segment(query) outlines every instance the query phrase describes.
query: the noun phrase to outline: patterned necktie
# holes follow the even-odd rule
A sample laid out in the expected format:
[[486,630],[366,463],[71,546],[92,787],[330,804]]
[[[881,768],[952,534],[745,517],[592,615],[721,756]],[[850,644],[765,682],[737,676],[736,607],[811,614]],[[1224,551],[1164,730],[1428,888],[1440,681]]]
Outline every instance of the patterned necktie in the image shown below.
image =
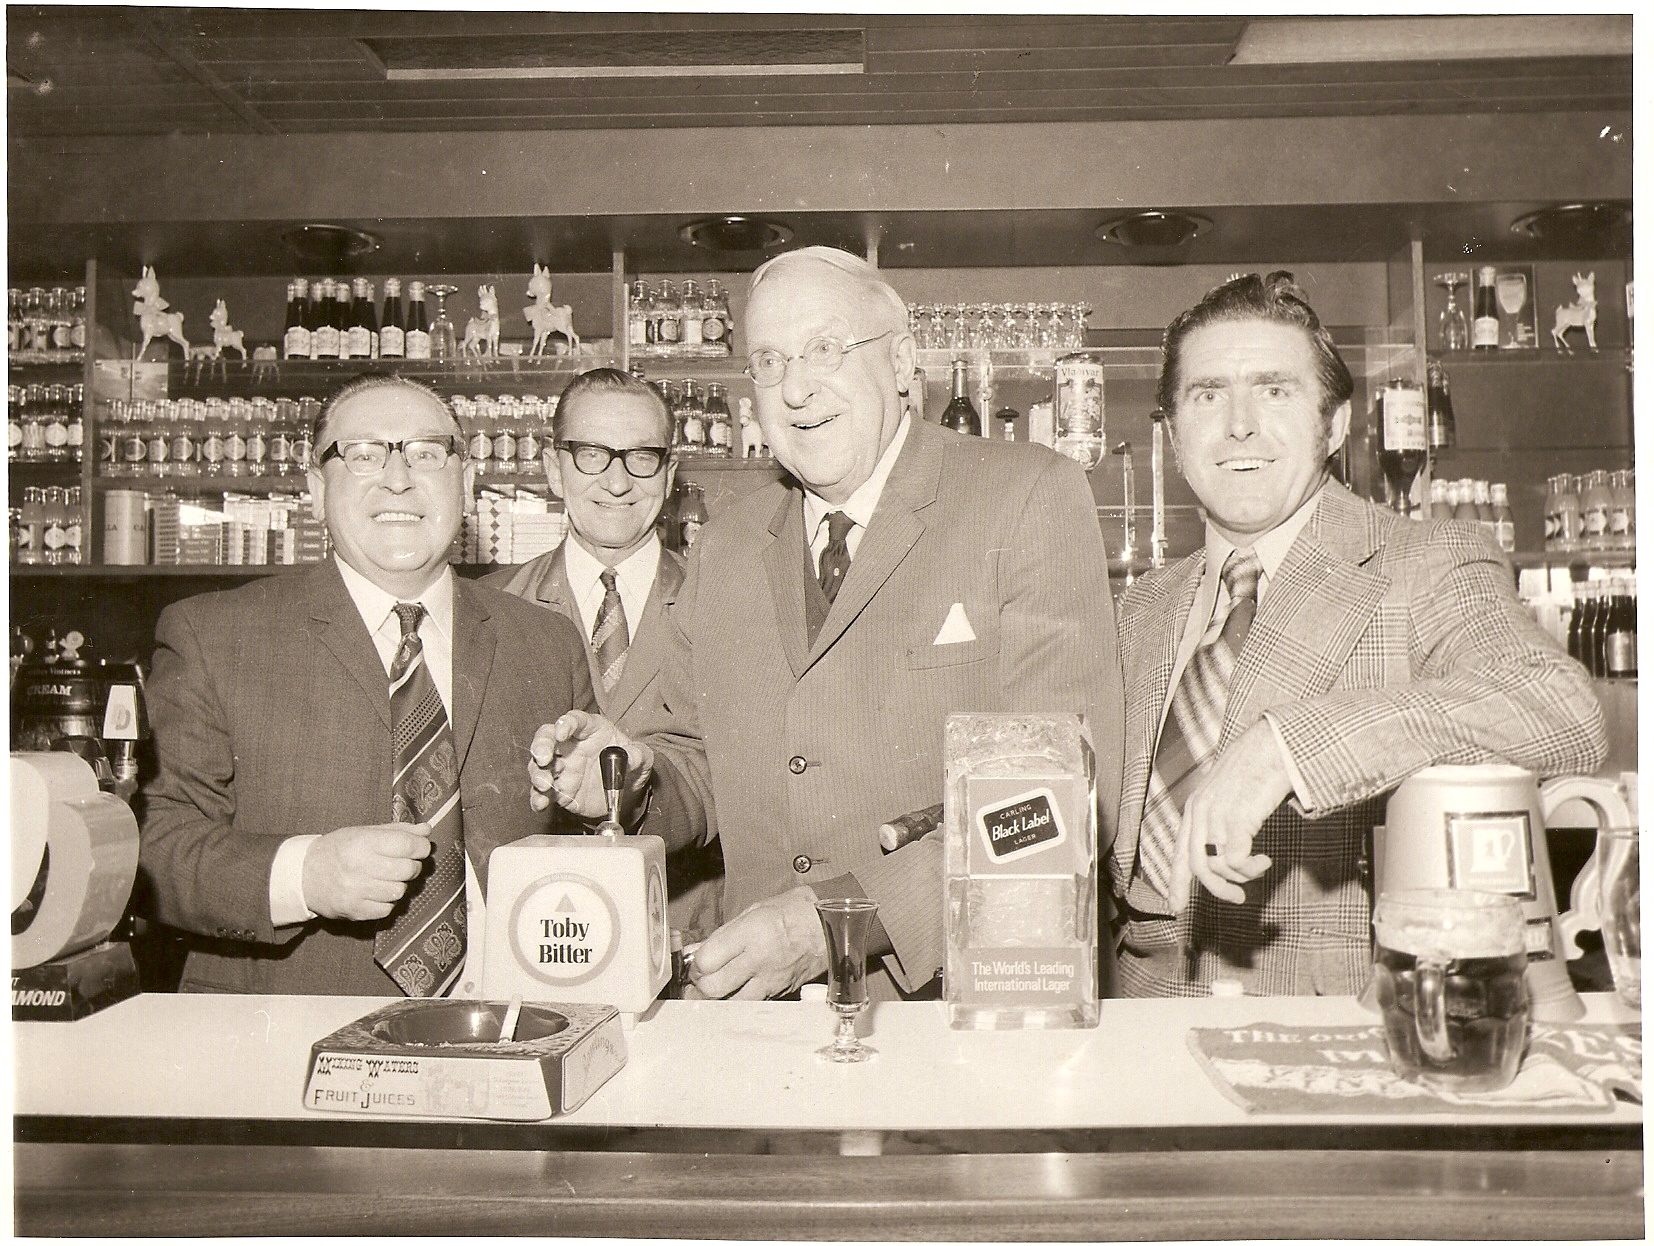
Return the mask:
[[605,568],[599,576],[605,591],[593,629],[592,646],[596,655],[603,691],[610,692],[621,679],[629,646],[629,633],[621,597],[617,587],[617,576],[614,568]]
[[855,526],[855,521],[841,511],[833,511],[826,516],[829,528],[829,540],[821,555],[819,566],[819,577],[822,589],[829,603],[834,601],[852,562],[847,546],[847,538]]
[[1152,891],[1151,895],[1135,884],[1127,900],[1144,911],[1167,911],[1173,856],[1183,806],[1200,766],[1217,748],[1235,663],[1255,616],[1257,589],[1261,566],[1254,550],[1233,551],[1221,572],[1230,599],[1227,614],[1213,619],[1196,651],[1191,655],[1172,700],[1153,763],[1139,843],[1139,872]]
[[393,729],[392,821],[430,823],[432,849],[419,875],[409,883],[400,914],[375,936],[375,959],[408,996],[432,997],[445,993],[457,978],[465,960],[466,943],[465,861],[456,752],[445,708],[426,665],[418,629],[425,607],[416,603],[397,603],[394,608],[401,626],[401,640],[389,674]]

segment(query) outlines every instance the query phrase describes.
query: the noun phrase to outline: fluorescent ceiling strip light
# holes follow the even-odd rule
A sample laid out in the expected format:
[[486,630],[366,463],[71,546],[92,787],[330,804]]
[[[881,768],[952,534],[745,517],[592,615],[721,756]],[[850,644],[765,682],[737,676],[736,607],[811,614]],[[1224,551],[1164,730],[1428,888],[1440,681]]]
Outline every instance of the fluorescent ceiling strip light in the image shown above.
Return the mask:
[[393,81],[434,81],[453,80],[653,78],[695,77],[753,77],[860,74],[865,67],[859,62],[807,64],[794,63],[648,66],[536,66],[386,69],[386,79]]
[[1573,15],[1376,18],[1257,19],[1247,23],[1229,65],[1271,65],[1358,62],[1445,61],[1632,55],[1632,16],[1623,14],[1581,14]]

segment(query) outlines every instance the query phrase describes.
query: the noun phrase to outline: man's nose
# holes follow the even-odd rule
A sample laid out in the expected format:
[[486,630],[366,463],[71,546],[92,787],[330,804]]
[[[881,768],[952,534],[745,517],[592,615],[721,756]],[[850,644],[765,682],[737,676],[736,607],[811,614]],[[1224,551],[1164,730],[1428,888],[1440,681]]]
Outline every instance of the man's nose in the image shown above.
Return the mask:
[[610,493],[618,496],[627,492],[632,486],[632,479],[626,470],[621,458],[617,456],[611,460],[599,477],[599,482]]
[[797,409],[805,406],[819,387],[817,379],[800,355],[787,359],[780,388],[782,397],[787,406]]
[[392,448],[388,453],[385,467],[382,472],[380,482],[382,486],[395,491],[403,491],[412,484],[412,473],[408,466],[402,450]]
[[1241,440],[1255,433],[1258,428],[1255,406],[1250,394],[1240,393],[1233,396],[1228,408],[1227,423],[1227,432],[1232,439]]

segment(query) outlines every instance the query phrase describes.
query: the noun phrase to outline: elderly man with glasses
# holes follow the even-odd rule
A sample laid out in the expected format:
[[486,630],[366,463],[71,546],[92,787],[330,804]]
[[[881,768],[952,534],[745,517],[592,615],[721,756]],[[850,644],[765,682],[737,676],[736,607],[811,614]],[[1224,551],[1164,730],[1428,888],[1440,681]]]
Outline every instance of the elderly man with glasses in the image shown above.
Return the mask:
[[581,638],[567,620],[493,588],[456,579],[446,561],[471,498],[472,472],[451,406],[426,386],[392,376],[371,376],[346,386],[321,409],[309,482],[314,509],[327,525],[334,554],[320,566],[177,602],[161,614],[148,696],[159,765],[144,793],[139,886],[151,916],[186,933],[182,989],[239,993],[477,996],[482,960],[482,906],[488,855],[496,845],[554,827],[531,809],[523,755],[537,726],[570,709],[596,707]]
[[1121,699],[1105,554],[1086,477],[1074,464],[1044,448],[970,438],[912,418],[904,398],[915,377],[915,347],[901,298],[860,258],[815,246],[772,259],[754,273],[743,324],[759,422],[788,479],[753,492],[711,518],[689,558],[686,580],[670,612],[674,633],[660,717],[624,733],[583,712],[548,725],[535,741],[531,778],[539,794],[588,816],[602,805],[593,758],[617,738],[633,758],[634,799],[650,795],[646,825],[675,845],[718,835],[726,864],[725,921],[696,951],[692,985],[706,997],[760,998],[788,993],[827,969],[816,899],[863,894],[879,902],[868,980],[873,998],[934,996],[943,955],[942,837],[933,833],[884,854],[877,839],[881,822],[942,801],[944,719],[952,711],[1078,711],[1087,715],[1097,750],[1101,809],[1112,815],[1119,786]]
[[[564,502],[569,534],[561,546],[522,565],[494,573],[482,581],[566,616],[583,635],[600,713],[626,731],[663,711],[661,670],[671,641],[666,609],[684,579],[684,558],[661,545],[655,526],[674,483],[676,465],[670,457],[674,421],[664,398],[656,388],[624,371],[598,367],[578,375],[562,392],[554,419],[552,440],[542,454],[549,489]],[[706,937],[719,923],[723,869],[716,839],[674,852],[668,860],[669,921],[691,941]]]

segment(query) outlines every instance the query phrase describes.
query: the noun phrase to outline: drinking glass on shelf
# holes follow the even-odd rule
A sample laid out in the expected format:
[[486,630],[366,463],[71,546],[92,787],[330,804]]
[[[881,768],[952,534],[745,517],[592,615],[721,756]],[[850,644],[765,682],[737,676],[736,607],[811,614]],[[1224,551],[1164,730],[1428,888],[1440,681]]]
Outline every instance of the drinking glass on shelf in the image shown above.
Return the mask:
[[447,316],[445,304],[446,297],[457,292],[458,287],[448,284],[431,284],[425,288],[438,299],[436,316],[430,326],[431,358],[442,360],[451,360],[457,357],[457,338],[454,324]]
[[828,959],[828,1001],[837,1015],[837,1031],[833,1043],[818,1050],[818,1055],[834,1063],[864,1062],[877,1052],[861,1042],[856,1033],[856,1018],[869,1004],[866,978],[867,936],[879,904],[871,899],[853,896],[818,900],[815,905],[823,929]]
[[967,322],[968,318],[968,310],[964,304],[952,304],[948,309],[945,341],[938,344],[950,349],[964,349],[968,336]]
[[1437,274],[1433,281],[1447,291],[1447,301],[1438,319],[1438,348],[1444,352],[1468,351],[1470,344],[1469,323],[1466,315],[1456,298],[1456,289],[1468,283],[1468,273],[1456,271]]

